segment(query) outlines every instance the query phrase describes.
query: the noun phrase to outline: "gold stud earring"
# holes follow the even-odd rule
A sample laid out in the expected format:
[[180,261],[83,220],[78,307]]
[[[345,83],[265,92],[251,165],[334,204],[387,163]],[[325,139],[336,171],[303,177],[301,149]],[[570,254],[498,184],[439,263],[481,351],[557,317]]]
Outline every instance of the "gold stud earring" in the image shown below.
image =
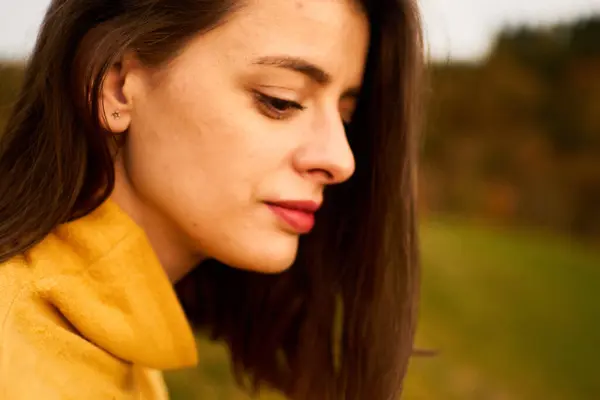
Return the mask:
[[121,116],[121,115],[119,110],[117,110],[112,113],[112,117],[115,119],[119,119]]

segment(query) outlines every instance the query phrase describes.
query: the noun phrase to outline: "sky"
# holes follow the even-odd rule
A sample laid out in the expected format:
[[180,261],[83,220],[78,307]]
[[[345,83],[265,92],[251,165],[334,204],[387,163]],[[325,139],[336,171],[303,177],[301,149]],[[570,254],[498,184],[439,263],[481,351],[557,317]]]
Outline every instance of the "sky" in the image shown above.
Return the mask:
[[[455,59],[466,60],[484,57],[489,49],[498,30],[505,26],[511,26],[524,23],[530,25],[545,25],[574,19],[583,16],[600,13],[600,0],[420,0],[429,55],[435,59]],[[0,0],[0,58],[22,58],[27,56],[32,49],[41,20],[50,0]]]

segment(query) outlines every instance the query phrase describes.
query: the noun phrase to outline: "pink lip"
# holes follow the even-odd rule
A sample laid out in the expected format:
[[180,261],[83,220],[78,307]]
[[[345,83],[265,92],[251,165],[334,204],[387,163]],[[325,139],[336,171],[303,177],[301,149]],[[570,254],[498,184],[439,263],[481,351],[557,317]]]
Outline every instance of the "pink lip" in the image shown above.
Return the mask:
[[310,232],[314,226],[315,222],[315,212],[320,208],[320,204],[312,201],[282,201],[278,202],[266,203],[274,214],[298,233],[303,234]]

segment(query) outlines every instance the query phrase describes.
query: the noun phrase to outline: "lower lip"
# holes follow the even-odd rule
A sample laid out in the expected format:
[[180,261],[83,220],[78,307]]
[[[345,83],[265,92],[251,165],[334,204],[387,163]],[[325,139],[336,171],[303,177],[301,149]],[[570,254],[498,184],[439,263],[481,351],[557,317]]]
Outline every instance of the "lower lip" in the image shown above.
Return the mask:
[[314,214],[312,213],[300,210],[287,208],[268,203],[268,206],[277,216],[298,233],[302,234],[310,232],[314,226],[315,222]]

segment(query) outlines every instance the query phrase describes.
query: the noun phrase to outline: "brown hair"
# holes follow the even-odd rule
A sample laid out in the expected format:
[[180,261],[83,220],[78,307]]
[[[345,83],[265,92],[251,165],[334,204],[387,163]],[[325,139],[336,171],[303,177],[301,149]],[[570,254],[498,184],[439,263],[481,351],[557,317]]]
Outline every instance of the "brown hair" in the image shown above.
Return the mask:
[[[417,238],[415,224],[416,134],[420,104],[422,44],[417,7],[414,0],[360,0],[371,24],[371,40],[362,94],[347,136],[356,158],[356,173],[349,182],[328,189],[326,206],[320,212],[316,231],[302,239],[297,260],[287,272],[269,276],[234,269],[209,260],[175,286],[191,322],[229,344],[234,368],[239,377],[248,376],[256,388],[264,382],[297,399],[391,399],[400,393],[412,347],[415,323],[418,275]],[[144,63],[158,67],[171,60],[190,38],[219,26],[241,6],[241,0],[53,0],[46,16],[36,46],[25,73],[24,84],[0,142],[0,262],[40,242],[55,226],[89,213],[109,196],[115,184],[108,132],[104,132],[98,118],[99,94],[106,71],[127,50],[134,50]]]

